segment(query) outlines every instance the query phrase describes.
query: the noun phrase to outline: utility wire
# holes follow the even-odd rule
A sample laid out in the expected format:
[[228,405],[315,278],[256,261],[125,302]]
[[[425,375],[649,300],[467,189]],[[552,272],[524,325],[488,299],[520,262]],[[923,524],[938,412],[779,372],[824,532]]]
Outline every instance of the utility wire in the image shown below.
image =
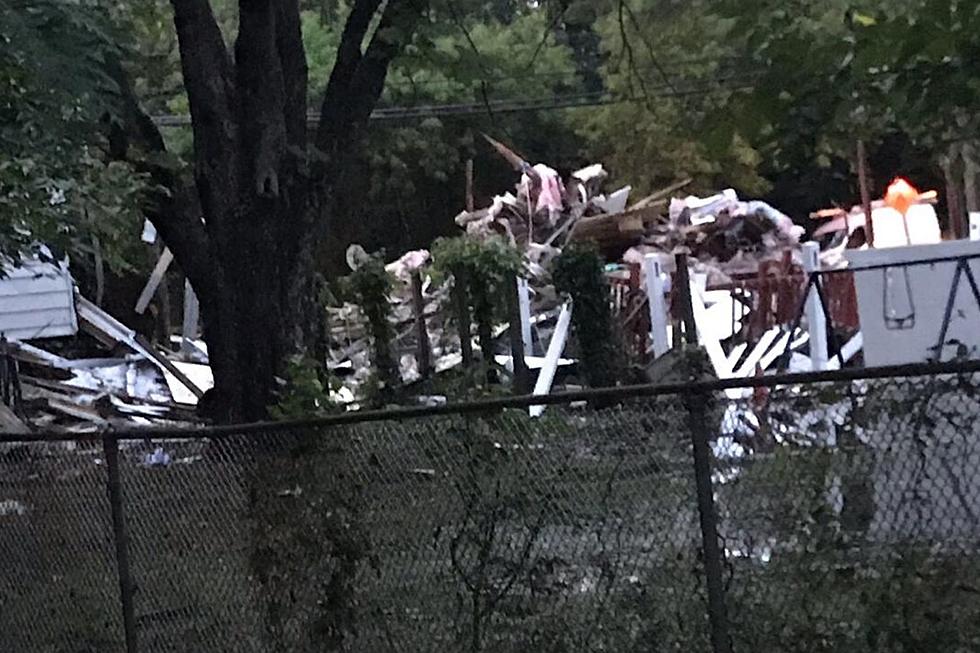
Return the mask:
[[[743,76],[738,78],[726,78],[711,80],[711,84],[703,87],[678,88],[672,84],[670,89],[664,86],[648,89],[645,93],[620,95],[604,92],[562,94],[536,98],[519,98],[486,102],[449,103],[425,105],[386,107],[375,108],[370,117],[370,121],[387,121],[436,117],[480,115],[503,113],[537,112],[563,109],[593,107],[636,102],[647,102],[659,98],[673,98],[712,95],[721,92],[734,92],[754,88],[752,77]],[[185,114],[154,115],[153,120],[158,127],[178,127],[192,124],[190,116]],[[319,123],[319,114],[311,112],[307,117],[308,124]]]

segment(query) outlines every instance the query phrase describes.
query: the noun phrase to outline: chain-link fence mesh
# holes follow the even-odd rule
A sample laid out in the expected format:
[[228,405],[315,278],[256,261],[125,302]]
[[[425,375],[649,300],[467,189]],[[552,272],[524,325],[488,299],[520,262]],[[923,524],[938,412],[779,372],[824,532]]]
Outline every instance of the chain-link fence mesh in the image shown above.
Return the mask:
[[44,651],[60,652],[121,650],[123,634],[113,535],[106,489],[106,468],[101,440],[42,443],[0,444],[0,651]]
[[[139,651],[710,651],[709,612],[690,427],[712,444],[711,470],[730,639],[736,651],[829,651],[980,651],[980,475],[979,376],[945,376],[717,391],[693,401],[678,394],[614,401],[615,407],[554,406],[532,421],[524,410],[501,409],[314,427],[192,438],[119,441],[119,464]],[[102,443],[0,444],[0,651],[124,651],[123,622]]]
[[789,641],[794,651],[980,651],[980,407],[980,375],[960,375],[785,387],[729,404],[723,418],[722,436],[715,445],[715,488],[720,535],[726,548],[726,602],[736,651],[784,651]]

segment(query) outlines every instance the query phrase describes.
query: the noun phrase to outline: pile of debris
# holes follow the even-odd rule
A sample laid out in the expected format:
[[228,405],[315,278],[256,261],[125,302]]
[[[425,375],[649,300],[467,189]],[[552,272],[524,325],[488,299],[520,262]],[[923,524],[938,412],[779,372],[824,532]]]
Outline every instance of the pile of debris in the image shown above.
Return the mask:
[[[199,398],[213,385],[210,367],[200,360],[182,359],[171,352],[161,351],[144,338],[77,293],[66,264],[44,260],[23,261],[19,267],[7,266],[10,273],[0,279],[0,293],[5,299],[0,312],[0,383],[4,391],[0,408],[0,432],[24,433],[33,429],[93,432],[110,426],[171,425],[197,421],[194,410]],[[92,345],[106,352],[102,357],[69,358],[30,343],[75,335],[80,332],[90,337]],[[29,268],[29,276],[17,271]],[[206,349],[201,342],[196,349]]]
[[721,271],[745,272],[758,267],[760,262],[781,259],[785,250],[797,250],[805,230],[787,216],[764,202],[740,200],[735,191],[730,189],[709,198],[687,197],[683,199],[671,198],[673,194],[690,184],[690,180],[682,181],[629,205],[631,187],[627,186],[608,195],[602,194],[602,184],[609,176],[601,164],[594,164],[573,173],[564,181],[553,168],[543,164],[532,165],[501,143],[487,137],[488,142],[522,175],[514,192],[496,196],[490,206],[478,210],[461,212],[454,221],[471,237],[503,235],[527,255],[532,276],[540,277],[564,245],[577,241],[593,241],[612,260],[621,258],[628,263],[636,263],[647,253],[671,254],[684,247],[697,262]]
[[[532,343],[525,343],[528,354],[544,354],[539,345],[554,328],[563,303],[550,282],[551,263],[571,242],[594,242],[613,264],[607,269],[614,292],[613,303],[626,321],[642,322],[643,278],[636,272],[646,255],[661,254],[665,274],[673,270],[674,253],[687,251],[696,273],[706,277],[709,284],[731,283],[732,276],[755,274],[775,262],[781,265],[800,263],[800,240],[804,232],[790,218],[762,201],[742,201],[731,188],[708,198],[674,196],[692,182],[686,179],[630,204],[630,185],[607,194],[603,188],[610,175],[599,163],[575,171],[564,179],[553,167],[540,163],[533,165],[503,144],[485,135],[486,140],[520,175],[513,191],[495,196],[489,206],[460,212],[455,219],[465,238],[503,237],[524,254],[529,287],[529,317]],[[451,309],[448,286],[437,284],[426,272],[428,251],[410,252],[387,267],[397,280],[391,300],[397,334],[393,349],[399,361],[403,380],[409,383],[425,375],[420,348],[421,338],[426,337],[432,354],[431,369],[439,373],[461,363],[461,345],[456,328],[445,328]],[[357,305],[347,304],[329,310],[332,320],[331,368],[345,379],[335,398],[350,404],[358,394],[358,388],[370,376],[367,327]],[[347,258],[353,270],[363,250],[355,246]],[[425,315],[425,334],[418,329],[418,315]],[[497,352],[506,360],[506,344],[501,342]],[[495,335],[503,334],[509,325],[499,325]],[[650,327],[638,326],[645,334]]]
[[781,259],[784,252],[798,249],[805,230],[784,214],[764,202],[740,200],[734,190],[728,189],[717,195],[706,198],[689,197],[671,200],[667,219],[659,222],[643,237],[643,244],[635,249],[645,253],[654,252],[671,253],[684,247],[698,261],[731,273],[753,271],[763,262]]
[[[459,365],[463,359],[457,330],[447,328],[450,287],[446,284],[439,284],[424,270],[431,257],[426,249],[408,252],[385,267],[394,280],[390,297],[392,322],[395,328],[395,338],[390,345],[399,365],[402,381],[407,384],[419,381],[431,372],[439,373]],[[331,400],[353,407],[361,394],[360,390],[371,377],[370,352],[371,348],[367,321],[359,305],[346,301],[338,306],[327,307],[330,336],[328,368],[341,384],[331,391]],[[359,245],[353,245],[348,252],[348,265],[355,270],[359,260],[367,255]],[[419,355],[421,334],[419,324],[419,315],[424,316],[428,361]]]

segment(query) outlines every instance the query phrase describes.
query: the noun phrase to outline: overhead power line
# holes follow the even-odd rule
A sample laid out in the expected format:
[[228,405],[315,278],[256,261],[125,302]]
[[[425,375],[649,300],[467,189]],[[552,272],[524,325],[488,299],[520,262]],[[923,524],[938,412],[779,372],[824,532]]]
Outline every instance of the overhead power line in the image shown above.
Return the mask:
[[[486,102],[449,103],[425,105],[383,107],[375,109],[370,116],[370,121],[387,121],[475,115],[502,114],[593,107],[629,103],[652,101],[656,99],[712,95],[721,92],[731,92],[753,88],[752,79],[747,78],[714,80],[712,84],[701,88],[657,88],[655,94],[645,94],[619,95],[602,92],[567,94],[536,98],[516,98]],[[184,114],[154,115],[153,120],[158,127],[179,127],[191,124],[191,116]],[[319,113],[307,113],[307,120],[310,125],[319,123]]]

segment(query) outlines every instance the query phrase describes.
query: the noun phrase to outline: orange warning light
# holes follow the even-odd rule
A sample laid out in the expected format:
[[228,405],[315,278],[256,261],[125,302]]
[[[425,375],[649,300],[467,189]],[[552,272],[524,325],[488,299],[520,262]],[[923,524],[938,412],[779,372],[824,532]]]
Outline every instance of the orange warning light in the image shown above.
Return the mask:
[[919,191],[903,178],[896,178],[888,188],[885,197],[885,204],[889,207],[894,209],[904,216],[912,206],[918,202],[920,197]]

